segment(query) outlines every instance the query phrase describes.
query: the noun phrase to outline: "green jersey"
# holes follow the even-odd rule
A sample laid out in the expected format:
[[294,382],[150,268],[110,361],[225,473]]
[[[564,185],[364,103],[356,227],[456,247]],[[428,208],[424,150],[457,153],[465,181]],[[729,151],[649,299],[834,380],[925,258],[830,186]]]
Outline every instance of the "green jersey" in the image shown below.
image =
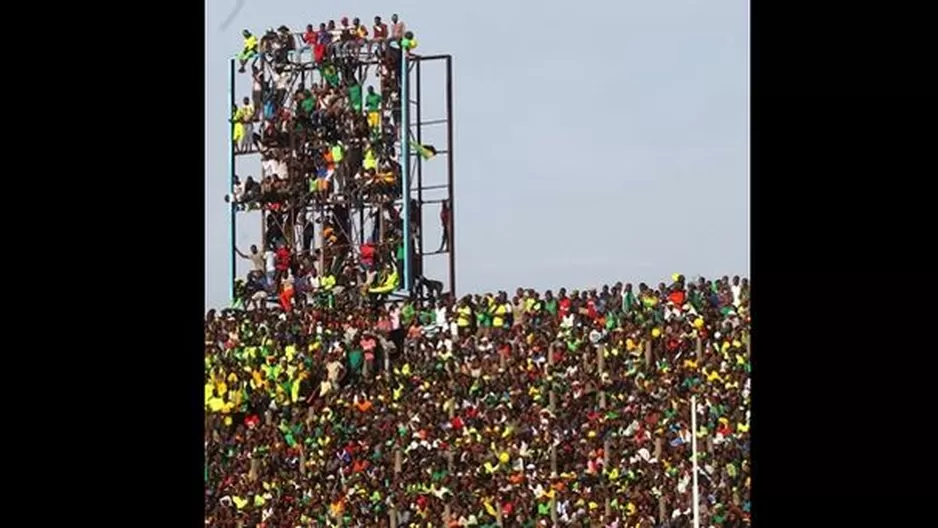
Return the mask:
[[362,109],[362,86],[356,83],[352,85],[348,88],[349,103],[351,107],[355,112],[360,113]]
[[382,99],[380,94],[376,93],[369,93],[365,99],[365,106],[369,112],[375,112],[380,110]]

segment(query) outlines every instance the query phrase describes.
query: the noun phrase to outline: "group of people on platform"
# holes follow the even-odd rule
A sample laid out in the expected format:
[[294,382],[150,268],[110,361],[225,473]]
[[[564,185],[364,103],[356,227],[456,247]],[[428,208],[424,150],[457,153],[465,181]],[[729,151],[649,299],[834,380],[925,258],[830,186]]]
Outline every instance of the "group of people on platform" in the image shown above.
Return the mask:
[[[231,194],[226,197],[239,210],[262,210],[265,228],[263,248],[242,257],[255,260],[254,269],[242,284],[242,301],[279,296],[286,307],[297,290],[318,291],[327,277],[352,278],[346,282],[382,293],[398,289],[404,232],[398,200],[402,195],[398,147],[401,130],[400,74],[402,54],[410,54],[418,45],[413,33],[395,13],[389,26],[377,15],[370,30],[357,18],[306,25],[306,31],[296,35],[286,26],[268,30],[259,38],[245,29],[243,48],[237,57],[241,73],[250,73],[253,85],[251,97],[245,97],[232,111],[232,140],[235,153],[259,153],[262,159],[260,176],[235,177]],[[370,228],[358,227],[366,236],[357,238],[350,212],[368,208]],[[427,160],[435,154],[434,147],[414,144],[415,151]]]

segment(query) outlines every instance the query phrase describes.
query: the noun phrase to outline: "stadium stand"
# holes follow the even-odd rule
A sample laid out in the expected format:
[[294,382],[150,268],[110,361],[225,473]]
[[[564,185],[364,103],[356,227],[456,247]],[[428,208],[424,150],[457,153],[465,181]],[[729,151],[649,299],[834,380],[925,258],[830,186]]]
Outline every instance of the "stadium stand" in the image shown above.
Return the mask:
[[209,312],[205,324],[205,456],[206,524],[219,527],[374,526],[691,526],[690,396],[697,395],[701,518],[706,526],[743,526],[749,523],[749,283],[738,277],[687,283],[678,275],[670,286],[616,285],[595,290],[537,294],[530,290],[428,302],[414,300],[386,305],[310,307],[285,311],[280,307]]

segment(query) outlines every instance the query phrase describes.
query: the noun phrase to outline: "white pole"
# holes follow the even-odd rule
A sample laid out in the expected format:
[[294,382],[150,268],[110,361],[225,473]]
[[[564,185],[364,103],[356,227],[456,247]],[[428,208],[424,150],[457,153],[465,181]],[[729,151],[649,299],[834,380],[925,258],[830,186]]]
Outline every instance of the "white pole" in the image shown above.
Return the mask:
[[693,528],[699,528],[700,524],[699,513],[698,467],[697,434],[696,405],[696,396],[691,396],[691,424],[692,470],[692,494]]

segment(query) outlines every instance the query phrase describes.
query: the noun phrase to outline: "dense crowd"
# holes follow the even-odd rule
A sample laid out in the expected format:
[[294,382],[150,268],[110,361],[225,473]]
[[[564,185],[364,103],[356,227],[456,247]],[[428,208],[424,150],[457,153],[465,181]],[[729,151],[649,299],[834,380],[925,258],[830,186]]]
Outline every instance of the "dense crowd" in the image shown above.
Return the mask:
[[692,474],[690,396],[696,395],[701,526],[748,526],[750,506],[749,417],[749,283],[740,277],[689,281],[676,274],[669,285],[619,284],[586,291],[518,291],[425,302],[417,299],[385,304],[339,305],[331,301],[303,307],[210,311],[205,321],[205,515],[209,527],[410,526],[533,526],[679,527],[691,525]]
[[[404,231],[399,208],[393,204],[402,194],[397,145],[400,139],[401,119],[400,74],[402,55],[412,53],[418,42],[395,13],[389,26],[376,16],[370,31],[358,18],[307,25],[305,33],[295,34],[286,26],[267,30],[260,38],[244,29],[239,72],[252,75],[252,94],[232,110],[232,140],[235,153],[260,153],[262,170],[259,176],[236,177],[231,195],[226,197],[240,210],[262,210],[264,217],[264,238],[261,247],[241,256],[261,260],[244,282],[244,300],[290,296],[298,282],[312,290],[326,274],[342,283],[388,291],[397,287]],[[351,213],[368,206],[371,229],[355,238]],[[431,146],[414,145],[419,154],[430,156],[435,152]]]

